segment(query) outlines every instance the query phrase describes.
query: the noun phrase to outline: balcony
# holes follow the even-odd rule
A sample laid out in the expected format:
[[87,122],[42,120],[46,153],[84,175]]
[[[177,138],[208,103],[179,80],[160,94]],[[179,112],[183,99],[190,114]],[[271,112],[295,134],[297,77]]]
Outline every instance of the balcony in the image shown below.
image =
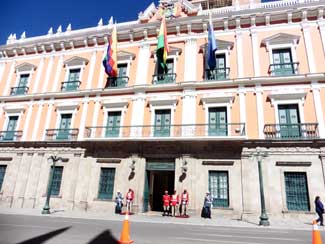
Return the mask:
[[176,82],[176,73],[170,73],[166,74],[159,74],[153,75],[153,77],[152,84],[156,85],[163,84],[172,84]]
[[46,132],[46,140],[50,141],[61,140],[65,140],[70,141],[77,140],[79,129],[72,128],[74,129],[47,129]]
[[229,79],[229,76],[230,68],[215,68],[217,69],[209,70],[211,69],[206,69],[205,74],[205,79],[208,80],[224,80]]
[[29,87],[25,86],[20,86],[18,87],[11,87],[10,95],[14,96],[15,95],[23,95],[28,93]]
[[188,124],[184,125],[156,126],[147,125],[141,126],[131,126],[109,127],[86,127],[85,134],[85,138],[93,139],[96,138],[112,138],[110,139],[119,138],[125,139],[130,138],[130,139],[139,138],[156,138],[158,137],[167,138],[234,138],[245,137],[245,123],[228,123],[226,124],[216,124],[212,125],[206,124]]
[[79,81],[64,81],[66,82],[62,82],[61,89],[61,91],[75,91],[79,89],[81,82]]
[[0,141],[20,141],[22,136],[22,131],[0,131]]
[[298,74],[298,68],[299,64],[298,62],[294,62],[292,63],[286,63],[274,64],[270,64],[269,69],[269,71],[268,71],[271,76],[285,76]]
[[128,85],[129,77],[125,76],[122,76],[118,77],[109,77],[107,78],[107,82],[105,88],[119,88],[126,87]]
[[318,123],[305,123],[301,124],[266,124],[264,127],[264,134],[266,139],[285,140],[294,140],[299,139],[303,140],[308,139],[315,139],[319,138],[318,129]]

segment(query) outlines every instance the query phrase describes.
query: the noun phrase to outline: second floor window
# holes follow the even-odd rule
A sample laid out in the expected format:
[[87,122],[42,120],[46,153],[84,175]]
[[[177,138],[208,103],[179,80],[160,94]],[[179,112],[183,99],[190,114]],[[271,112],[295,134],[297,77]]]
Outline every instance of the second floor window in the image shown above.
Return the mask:
[[161,137],[170,136],[171,117],[171,110],[167,109],[162,109],[164,110],[156,110],[155,113],[155,119],[154,124],[155,122],[154,129],[154,136],[157,137]]
[[224,54],[217,54],[216,57],[216,68],[214,69],[207,69],[206,72],[206,79],[209,80],[223,80],[228,78],[229,68],[226,67],[226,55]]
[[27,88],[29,77],[31,75],[27,74],[21,74],[19,78],[19,81],[17,87],[13,87],[11,90],[11,95],[22,95],[27,93],[28,91],[28,86]]
[[164,84],[175,83],[176,79],[175,69],[174,58],[168,58],[166,61],[167,69],[168,69],[167,73],[164,73],[164,72],[160,66],[157,66],[156,71],[156,75],[154,75],[154,78],[153,83],[156,84]]
[[300,126],[300,122],[298,105],[296,104],[289,104],[287,105],[278,105],[279,121],[280,130],[281,138],[296,138],[301,136]]
[[209,108],[209,131],[208,131],[210,136],[227,136],[228,132],[227,131],[227,108],[225,107],[216,107],[212,108]]
[[119,135],[120,130],[121,116],[121,111],[116,111],[112,112],[108,112],[107,124],[106,129],[106,137],[118,137]]
[[18,121],[18,116],[9,116],[8,123],[7,122],[7,127],[6,131],[5,131],[3,136],[3,140],[13,140],[15,139],[17,123]]
[[78,90],[78,89],[80,85],[80,72],[81,72],[80,68],[78,69],[70,69],[69,71],[68,80],[64,82],[63,81],[62,87],[62,91],[73,91]]
[[64,140],[69,139],[70,132],[71,126],[72,114],[61,114],[60,122],[57,135],[57,139],[60,140]]
[[285,49],[277,49],[272,51],[272,56],[273,62],[270,67],[270,69],[271,75],[275,76],[286,75],[291,75],[296,73],[296,69],[295,64],[294,62],[293,64],[291,51],[290,47]]

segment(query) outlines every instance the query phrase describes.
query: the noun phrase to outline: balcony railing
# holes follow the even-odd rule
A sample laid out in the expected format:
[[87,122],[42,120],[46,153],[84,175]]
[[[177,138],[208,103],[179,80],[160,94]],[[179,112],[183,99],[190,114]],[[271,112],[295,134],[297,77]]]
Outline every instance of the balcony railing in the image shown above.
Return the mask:
[[314,139],[319,138],[318,129],[318,124],[316,123],[302,123],[300,124],[266,124],[264,127],[264,134],[266,139],[285,139],[283,140],[292,139]]
[[79,130],[74,128],[70,129],[47,129],[46,132],[46,140],[50,141],[59,140],[67,140],[69,141],[76,140],[78,136]]
[[0,141],[20,141],[22,136],[22,131],[0,131]]
[[157,84],[171,84],[176,82],[176,73],[170,73],[166,74],[157,74],[153,75],[153,79],[152,83],[156,85]]
[[269,72],[271,76],[284,76],[289,75],[298,74],[298,69],[299,63],[297,62],[293,62],[291,63],[286,63],[274,64],[270,64],[269,68]]
[[23,95],[28,93],[29,87],[25,86],[21,86],[17,87],[12,87],[10,93],[10,95]]
[[205,79],[208,80],[224,80],[229,79],[229,76],[230,68],[215,68],[217,69],[209,70],[211,69],[206,69],[205,74]]
[[61,91],[75,91],[79,89],[81,82],[79,81],[64,81],[66,82],[62,82],[61,89]]
[[106,127],[86,127],[85,134],[85,138],[122,138],[126,139],[129,138],[141,138],[168,137],[189,138],[206,137],[204,138],[213,137],[225,138],[238,137],[243,137],[246,135],[245,130],[245,123],[228,123],[226,124],[196,124],[176,125],[156,126],[158,125],[130,126]]
[[117,88],[126,87],[128,85],[129,77],[125,76],[122,76],[118,77],[109,77],[107,78],[107,82],[105,88]]

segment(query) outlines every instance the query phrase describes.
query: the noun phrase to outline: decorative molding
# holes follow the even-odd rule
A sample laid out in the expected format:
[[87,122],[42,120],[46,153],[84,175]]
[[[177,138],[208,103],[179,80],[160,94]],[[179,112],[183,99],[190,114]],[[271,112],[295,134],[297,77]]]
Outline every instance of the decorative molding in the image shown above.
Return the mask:
[[79,108],[79,103],[75,102],[68,102],[66,103],[59,103],[55,105],[57,109],[62,110],[74,110]]
[[297,167],[310,167],[312,164],[312,162],[297,162],[299,161],[294,162],[286,161],[277,161],[276,164],[276,166],[282,166]]
[[20,72],[31,72],[37,68],[35,65],[28,63],[24,62],[26,63],[23,63],[15,67],[15,69],[17,73]]
[[25,109],[25,107],[21,105],[6,105],[8,106],[4,106],[3,109],[6,113],[19,113],[24,111]]
[[234,165],[234,161],[230,161],[214,160],[204,160],[206,161],[202,161],[202,165],[207,166],[232,166]]
[[121,163],[121,159],[111,158],[98,158],[96,161],[96,163],[102,163],[115,164],[119,164]]
[[75,56],[63,62],[64,66],[83,66],[88,64],[89,60],[81,57],[79,57]]

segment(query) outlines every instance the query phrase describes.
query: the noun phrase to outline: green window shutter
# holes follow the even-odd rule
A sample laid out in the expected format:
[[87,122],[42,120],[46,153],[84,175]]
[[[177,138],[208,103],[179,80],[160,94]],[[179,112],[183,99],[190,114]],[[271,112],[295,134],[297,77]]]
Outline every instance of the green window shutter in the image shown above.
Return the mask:
[[69,75],[68,80],[66,84],[65,91],[74,91],[78,89],[79,88],[80,74],[81,70],[79,69],[70,69],[69,71]]
[[115,174],[115,168],[101,168],[101,170],[99,184],[98,198],[101,199],[112,199],[113,197],[114,184]]
[[108,112],[107,124],[106,129],[106,137],[119,137],[121,120],[121,111],[118,111],[114,112]]
[[[61,183],[62,179],[63,167],[61,166],[55,166],[53,174],[53,178],[51,190],[51,196],[58,196],[60,192]],[[51,170],[53,170],[53,167],[51,167]]]
[[29,76],[29,74],[22,74],[24,75],[20,75],[19,83],[17,88],[16,95],[20,95],[25,94],[25,88],[27,87]]
[[299,112],[297,104],[290,104],[286,105],[279,105],[278,108],[279,119],[280,127],[280,132],[281,138],[297,138],[301,137],[301,133],[299,124],[300,124]]
[[226,208],[229,207],[229,188],[228,175],[228,171],[209,171],[209,190],[213,199],[213,206],[216,207]]
[[217,107],[215,108],[209,108],[209,135],[212,136],[227,136],[228,132],[227,125],[227,108],[225,107]]
[[8,124],[7,125],[7,129],[4,135],[3,139],[6,140],[14,140],[15,136],[16,126],[17,126],[18,116],[9,116]]
[[1,191],[4,178],[6,171],[6,167],[8,166],[4,165],[0,165],[0,191]]
[[154,136],[159,137],[166,137],[170,136],[171,118],[171,110],[155,110],[155,119],[154,132]]
[[307,177],[305,172],[286,172],[284,173],[285,183],[287,210],[298,211],[309,211],[310,209],[308,194]]
[[174,59],[167,59],[166,62],[166,64],[168,68],[168,74],[170,74],[174,73]]
[[59,128],[57,136],[58,141],[59,140],[64,140],[69,139],[70,132],[71,126],[72,114],[61,114],[61,119]]
[[290,75],[295,73],[294,67],[292,63],[291,49],[278,49],[272,51],[273,55],[273,71],[274,75]]

